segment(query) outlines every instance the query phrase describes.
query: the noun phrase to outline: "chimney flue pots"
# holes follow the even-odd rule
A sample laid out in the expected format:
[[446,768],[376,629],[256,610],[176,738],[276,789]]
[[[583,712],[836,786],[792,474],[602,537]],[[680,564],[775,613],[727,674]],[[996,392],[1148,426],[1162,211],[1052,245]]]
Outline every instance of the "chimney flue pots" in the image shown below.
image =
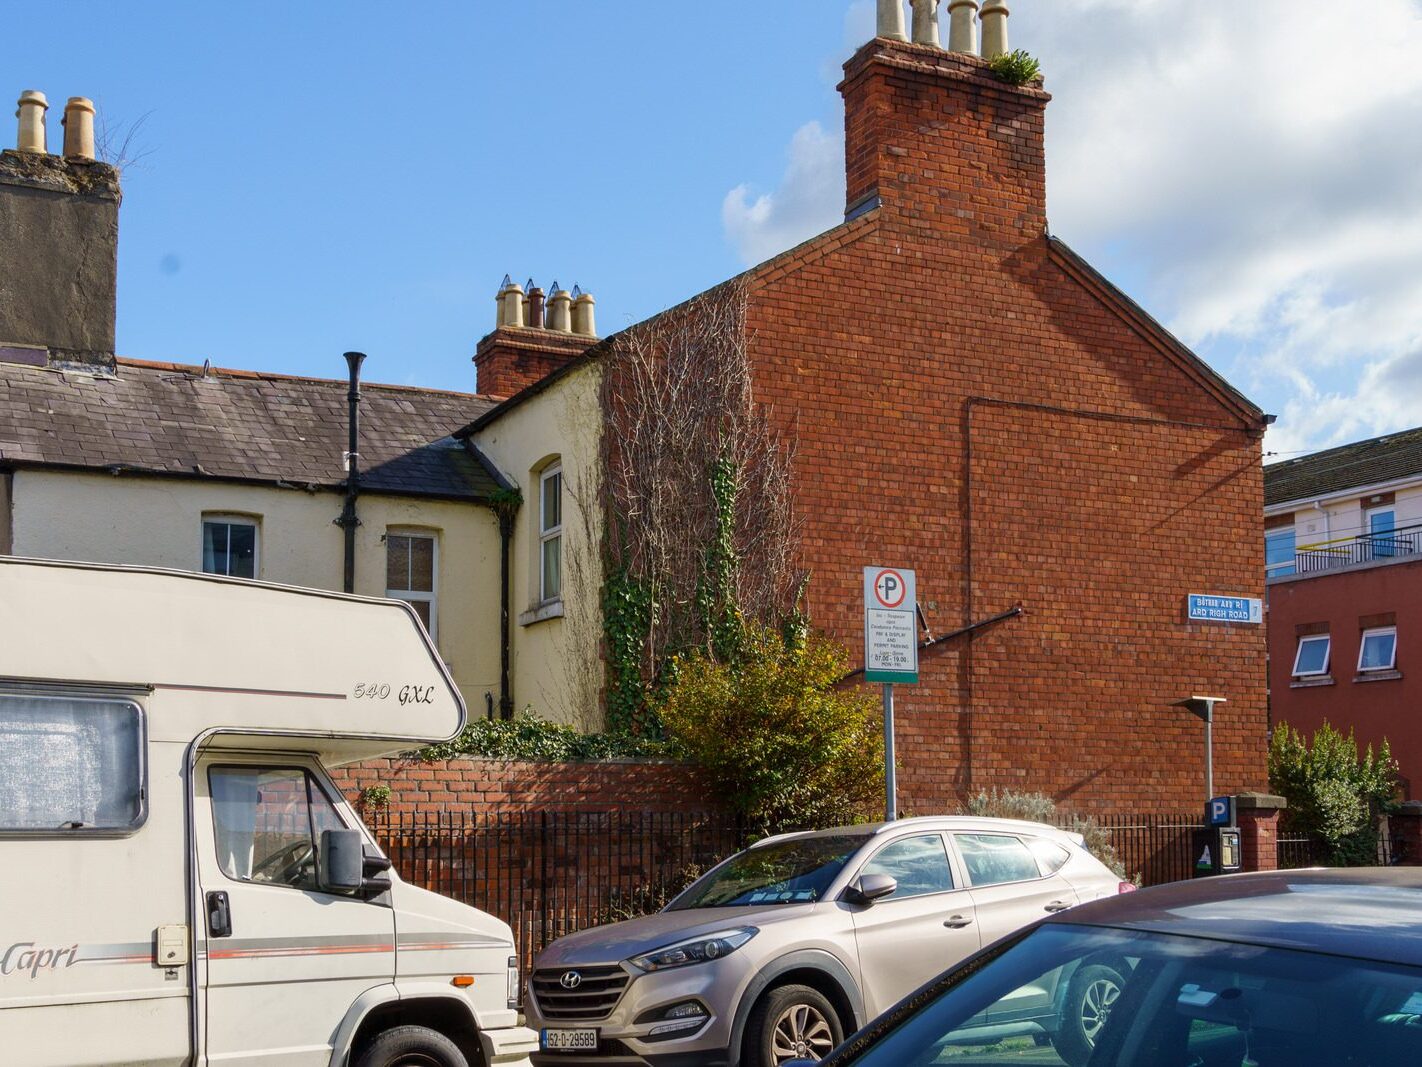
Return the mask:
[[936,47],[941,47],[940,42],[938,15],[940,0],[911,0],[913,13],[912,26],[912,39],[914,43]]
[[901,41],[906,41],[903,0],[878,0],[877,9],[877,26],[876,33],[878,37]]
[[980,17],[982,24],[982,54],[984,58],[991,59],[1009,52],[1007,21],[1009,16],[1009,10],[1005,0],[987,0],[983,5]]
[[83,97],[70,97],[67,102],[62,123],[64,127],[64,158],[72,162],[92,163],[95,159],[94,119],[95,109],[91,100]]
[[16,114],[19,121],[18,128],[17,150],[22,153],[43,154],[47,153],[46,138],[45,113],[49,107],[44,93],[36,90],[26,90],[21,93]]
[[548,298],[545,325],[547,329],[557,332],[572,333],[571,296],[566,290],[560,289],[555,281],[552,293]]
[[595,301],[591,293],[579,292],[572,304],[572,331],[577,335],[591,338],[597,336],[595,322]]
[[976,54],[978,50],[977,45],[976,20],[979,5],[977,0],[950,0],[949,7],[950,24],[949,33],[949,50],[958,53]]

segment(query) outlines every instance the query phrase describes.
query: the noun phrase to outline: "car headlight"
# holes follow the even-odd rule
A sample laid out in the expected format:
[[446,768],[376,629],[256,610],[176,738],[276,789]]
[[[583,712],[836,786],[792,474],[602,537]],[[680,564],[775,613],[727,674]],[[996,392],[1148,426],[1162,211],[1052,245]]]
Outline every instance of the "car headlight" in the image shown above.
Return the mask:
[[630,963],[643,970],[654,971],[716,960],[733,952],[745,944],[759,932],[756,927],[741,927],[675,943],[631,959]]

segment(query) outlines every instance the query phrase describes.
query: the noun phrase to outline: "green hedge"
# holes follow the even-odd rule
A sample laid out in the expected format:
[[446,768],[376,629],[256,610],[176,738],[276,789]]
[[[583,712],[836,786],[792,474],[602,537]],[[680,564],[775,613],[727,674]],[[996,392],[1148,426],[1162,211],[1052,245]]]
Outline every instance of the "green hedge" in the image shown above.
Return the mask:
[[630,736],[603,733],[583,734],[567,726],[547,722],[525,713],[511,720],[478,720],[473,722],[453,741],[419,750],[416,755],[425,762],[471,757],[537,762],[593,762],[620,759],[658,759],[675,758],[667,742]]

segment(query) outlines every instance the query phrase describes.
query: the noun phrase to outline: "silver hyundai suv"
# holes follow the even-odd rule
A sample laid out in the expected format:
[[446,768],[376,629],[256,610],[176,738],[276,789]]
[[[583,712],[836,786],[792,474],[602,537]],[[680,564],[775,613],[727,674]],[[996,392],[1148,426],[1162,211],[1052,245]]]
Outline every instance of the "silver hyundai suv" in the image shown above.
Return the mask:
[[584,931],[555,941],[535,960],[525,1004],[529,1025],[540,1030],[540,1052],[532,1056],[534,1067],[770,1067],[796,1059],[818,1060],[854,1031],[930,978],[984,946],[1044,915],[1132,888],[1088,853],[1079,836],[1044,824],[968,817],[935,817],[771,837],[721,863],[654,915]]

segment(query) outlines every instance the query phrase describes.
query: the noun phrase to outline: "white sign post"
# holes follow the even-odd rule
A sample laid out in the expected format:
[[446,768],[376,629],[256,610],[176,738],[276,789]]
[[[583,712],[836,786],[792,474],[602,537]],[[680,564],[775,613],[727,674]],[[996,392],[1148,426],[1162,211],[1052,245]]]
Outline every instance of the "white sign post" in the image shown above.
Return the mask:
[[893,685],[918,683],[918,645],[916,577],[913,571],[900,568],[866,567],[864,571],[865,635],[865,677],[867,681],[882,683],[884,724],[886,821],[894,821],[897,816],[894,732]]

